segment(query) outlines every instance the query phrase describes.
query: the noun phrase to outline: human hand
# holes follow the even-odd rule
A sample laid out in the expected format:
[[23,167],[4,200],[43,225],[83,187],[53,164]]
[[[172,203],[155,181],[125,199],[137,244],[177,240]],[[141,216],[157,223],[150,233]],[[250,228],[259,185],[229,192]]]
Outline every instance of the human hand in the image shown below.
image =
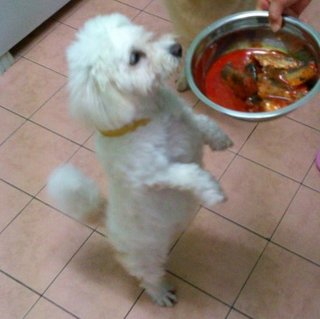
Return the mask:
[[278,31],[282,25],[282,14],[286,14],[291,16],[298,17],[309,4],[312,0],[257,0],[257,9],[265,10],[269,10],[269,19],[271,27],[274,32]]

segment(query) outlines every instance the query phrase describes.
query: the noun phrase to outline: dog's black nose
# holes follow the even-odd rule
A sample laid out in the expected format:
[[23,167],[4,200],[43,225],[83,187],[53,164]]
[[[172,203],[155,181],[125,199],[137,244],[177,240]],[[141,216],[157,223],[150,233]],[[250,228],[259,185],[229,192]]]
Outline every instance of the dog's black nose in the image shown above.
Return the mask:
[[182,46],[178,43],[174,43],[176,44],[171,45],[169,49],[169,52],[175,57],[180,57],[178,58],[182,57]]

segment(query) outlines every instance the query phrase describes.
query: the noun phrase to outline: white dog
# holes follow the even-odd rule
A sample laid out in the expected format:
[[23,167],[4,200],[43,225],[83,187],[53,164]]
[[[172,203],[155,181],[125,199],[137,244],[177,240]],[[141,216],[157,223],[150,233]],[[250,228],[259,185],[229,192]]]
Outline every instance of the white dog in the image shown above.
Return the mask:
[[165,265],[169,249],[175,233],[187,224],[194,215],[200,202],[211,205],[223,200],[224,196],[218,184],[210,174],[201,168],[202,147],[205,142],[214,150],[223,150],[232,144],[231,140],[206,116],[194,114],[190,107],[186,106],[183,100],[162,83],[178,66],[181,55],[181,47],[172,36],[167,35],[157,39],[142,27],[134,24],[126,17],[116,13],[109,16],[100,16],[89,20],[78,33],[76,41],[72,44],[67,53],[69,68],[69,85],[72,114],[87,124],[96,129],[96,152],[106,171],[108,180],[108,206],[100,194],[96,185],[75,168],[70,165],[59,167],[50,177],[48,186],[49,192],[64,211],[79,219],[85,219],[104,210],[107,228],[107,237],[116,249],[120,261],[130,274],[138,278],[142,286],[156,303],[163,306],[171,306],[177,301],[174,291],[165,280]]

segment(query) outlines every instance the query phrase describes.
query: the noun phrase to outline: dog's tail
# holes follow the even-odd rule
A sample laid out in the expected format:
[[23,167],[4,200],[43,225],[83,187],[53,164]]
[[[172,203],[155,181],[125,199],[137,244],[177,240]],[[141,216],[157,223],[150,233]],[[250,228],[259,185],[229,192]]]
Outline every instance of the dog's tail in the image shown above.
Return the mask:
[[106,201],[101,194],[98,187],[95,182],[86,176],[79,170],[70,164],[66,164],[55,169],[50,176],[48,182],[48,193],[53,198],[60,209],[67,214],[72,217],[83,222],[94,223],[105,223],[105,219]]

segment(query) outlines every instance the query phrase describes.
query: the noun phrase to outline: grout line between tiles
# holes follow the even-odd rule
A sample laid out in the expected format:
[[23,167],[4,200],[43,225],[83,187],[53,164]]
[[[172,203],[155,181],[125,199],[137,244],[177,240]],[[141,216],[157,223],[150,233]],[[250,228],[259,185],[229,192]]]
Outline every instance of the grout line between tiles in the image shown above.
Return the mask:
[[278,243],[271,240],[270,243],[271,243],[276,246],[277,246],[282,249],[306,261],[307,262],[311,263],[312,264],[317,267],[320,267],[320,264],[300,254],[292,250],[291,250],[280,244],[278,244]]
[[239,311],[235,306],[235,305],[239,298],[242,292],[250,278],[257,266],[261,259],[263,255],[270,243],[270,242],[267,241],[265,246],[264,248],[257,259],[256,263],[255,263],[243,284],[239,292],[231,306],[232,308],[233,309],[237,309],[235,310]]
[[[46,289],[45,289],[41,295],[42,296],[46,295],[45,294],[48,290],[54,283],[56,280],[60,275],[66,268],[70,263],[72,260],[81,249],[88,241],[92,236],[95,232],[93,229],[90,234],[88,236],[80,246],[69,259],[59,272],[56,275],[53,279],[48,285]],[[47,296],[46,299],[50,300],[51,301]]]
[[230,150],[227,150],[234,155],[233,156],[233,157],[229,163],[223,171],[218,179],[218,180],[220,183],[223,177],[230,167],[237,157],[237,153],[235,153]]
[[166,22],[172,23],[171,21],[166,19],[162,17],[146,11],[142,10],[140,10],[139,14],[137,14],[134,18],[133,16],[132,21],[135,21],[137,17],[141,15],[141,13],[143,13],[152,17],[154,17],[162,20]]
[[41,298],[41,296],[37,297],[39,298],[34,302],[34,305],[33,303],[25,313],[22,318],[25,318],[35,306],[39,301]]
[[154,0],[149,0],[149,2],[142,8],[138,8],[133,6],[133,5],[123,2],[120,0],[112,0],[119,3],[122,5],[124,5],[140,11],[142,11],[146,9],[151,3]]
[[51,300],[45,296],[42,296],[42,298],[51,303],[59,308],[72,316],[77,319],[79,319],[81,318],[77,316],[65,308]]
[[253,129],[252,129],[250,133],[242,144],[237,152],[237,155],[240,155],[241,150],[243,149],[245,145],[251,137],[256,130],[259,125],[259,122],[257,122]]
[[[21,56],[21,59],[24,59],[39,66],[51,71],[65,78],[66,80],[68,77],[68,76],[53,69],[52,69],[45,65],[37,62],[31,59],[24,56]],[[49,100],[51,98],[50,96]]]
[[38,300],[35,302],[25,314],[22,318],[26,318],[35,306],[39,303],[41,299],[43,299],[59,308],[60,309],[67,313],[73,317],[77,319],[81,319],[75,315],[65,308],[49,299],[44,296],[39,296]]
[[134,302],[130,308],[127,313],[124,317],[123,319],[127,319],[128,316],[131,312],[137,303],[138,302],[145,291],[145,289],[143,289]]
[[227,319],[228,319],[230,315],[233,310],[239,313],[246,318],[251,319],[256,319],[239,310],[233,307],[232,306],[229,310],[229,312],[228,312],[226,317],[224,318]]
[[213,209],[202,206],[204,208],[213,214],[216,215],[221,218],[247,231],[248,231],[253,234],[267,241],[270,241],[270,238],[264,236],[255,231],[254,230],[247,227],[221,214],[217,212]]
[[[26,207],[30,205],[30,203],[34,200],[34,196],[31,195],[26,193],[28,195],[32,197],[30,199],[23,208],[13,217],[10,221],[0,232],[0,237],[1,239],[1,234],[18,218],[26,208]],[[8,184],[8,185],[12,186],[9,184]],[[21,191],[20,188],[19,191]],[[17,189],[16,186],[15,188]]]
[[183,278],[171,271],[167,269],[166,272],[171,275],[182,281],[186,284],[190,286],[204,294],[213,299],[223,304],[228,307],[231,307],[231,305],[215,296],[211,294],[197,286]]
[[[93,231],[97,230],[96,229],[87,224],[84,223],[77,219],[73,218],[66,213],[51,205],[45,202],[37,197],[34,198],[34,200],[36,200],[42,204],[52,209],[66,217],[69,218],[74,221],[84,226]],[[99,233],[102,235],[103,235],[100,231]]]
[[251,159],[241,154],[238,154],[236,155],[251,162],[270,171],[288,179],[299,184],[303,183],[302,182],[291,177],[282,173],[262,164]]
[[320,133],[320,127],[319,129],[309,125],[303,122],[293,118],[286,116],[287,119],[302,125],[307,127],[311,129],[316,131],[316,132]]
[[[83,142],[82,144],[73,140],[72,139],[65,136],[58,132],[54,131],[43,125],[34,121],[35,120],[29,119],[28,118],[27,122],[31,123],[48,131],[49,132],[54,134],[72,143],[80,147],[83,147]],[[90,150],[89,148],[88,150]]]
[[6,143],[13,135],[15,135],[16,132],[23,126],[24,126],[27,121],[28,120],[24,118],[24,122],[20,123],[22,124],[20,125],[14,130],[0,143],[0,147]]
[[0,268],[0,273],[1,273],[8,277],[17,283],[21,285],[34,293],[40,297],[41,297],[41,293],[40,293],[27,285],[18,279],[14,277],[8,273],[1,269]]
[[298,188],[284,211],[284,212],[275,228],[274,229],[270,237],[270,241],[271,241],[283,220],[285,216],[286,215],[288,210],[292,203],[295,199],[297,195],[301,188],[302,185],[301,182]]

